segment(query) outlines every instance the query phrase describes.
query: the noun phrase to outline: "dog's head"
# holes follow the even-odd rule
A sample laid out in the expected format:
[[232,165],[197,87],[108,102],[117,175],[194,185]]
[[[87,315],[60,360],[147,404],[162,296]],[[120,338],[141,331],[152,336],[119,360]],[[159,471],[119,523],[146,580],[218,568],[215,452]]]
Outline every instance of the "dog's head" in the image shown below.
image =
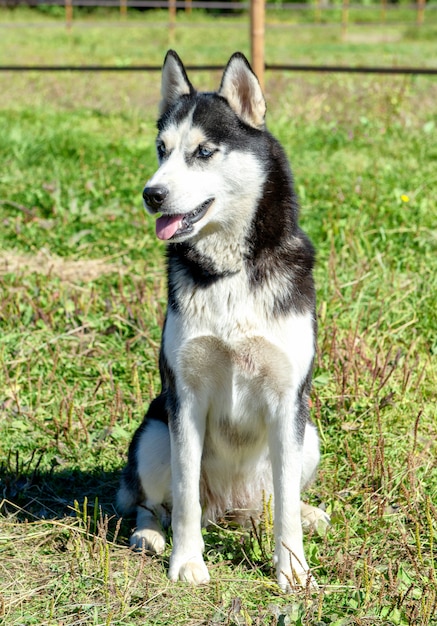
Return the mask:
[[174,51],[168,51],[163,65],[160,110],[158,125],[157,149],[159,168],[145,186],[143,196],[146,209],[152,214],[157,214],[156,233],[160,239],[175,242],[183,241],[222,229],[231,229],[248,216],[246,212],[253,209],[260,194],[264,181],[258,135],[263,133],[266,105],[259,83],[244,55],[236,53],[231,57],[224,71],[219,91],[213,93],[197,92],[190,82],[180,58]]

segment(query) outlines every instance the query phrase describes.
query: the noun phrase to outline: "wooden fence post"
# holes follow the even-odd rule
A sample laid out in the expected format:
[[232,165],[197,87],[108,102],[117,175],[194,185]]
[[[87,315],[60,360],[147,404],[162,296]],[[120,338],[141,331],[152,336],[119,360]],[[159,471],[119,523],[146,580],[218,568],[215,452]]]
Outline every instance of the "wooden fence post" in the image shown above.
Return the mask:
[[120,0],[120,14],[122,18],[126,18],[127,14],[127,0]]
[[176,16],[176,0],[169,0],[168,2],[169,18],[169,36],[170,44],[174,43],[175,32]]
[[349,19],[349,0],[343,0],[342,9],[342,33],[343,37],[345,36],[347,31]]
[[386,18],[387,4],[387,0],[381,0],[381,19],[385,24]]
[[262,89],[264,89],[265,51],[265,0],[251,0],[250,11],[250,27],[251,49],[251,58],[252,68],[258,78]]
[[314,15],[316,23],[320,23],[321,21],[321,0],[315,0],[315,10]]
[[422,25],[424,21],[424,16],[425,10],[426,0],[417,0],[417,25]]
[[73,11],[72,0],[65,0],[65,14],[66,24],[67,30],[70,30],[72,26],[73,16]]

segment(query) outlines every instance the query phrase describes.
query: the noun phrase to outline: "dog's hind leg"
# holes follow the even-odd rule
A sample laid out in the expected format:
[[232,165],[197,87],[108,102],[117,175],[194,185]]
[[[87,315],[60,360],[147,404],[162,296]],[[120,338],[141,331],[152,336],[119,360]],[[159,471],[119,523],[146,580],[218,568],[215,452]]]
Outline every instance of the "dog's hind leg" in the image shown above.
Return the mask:
[[[133,548],[159,554],[165,550],[166,535],[165,528],[170,524],[171,488],[170,440],[168,426],[164,423],[154,419],[150,419],[140,429],[135,441],[135,445],[132,454],[136,462],[136,475],[139,480],[139,491],[142,497],[137,499],[136,506],[137,517],[136,529],[131,536],[130,543]],[[121,508],[127,509],[123,502],[129,494],[125,477],[118,498]]]
[[160,554],[165,550],[166,536],[165,529],[159,517],[165,512],[161,507],[155,507],[152,509],[142,504],[137,507],[137,525],[136,529],[132,534],[130,540],[131,547],[139,551],[143,551],[155,554]]

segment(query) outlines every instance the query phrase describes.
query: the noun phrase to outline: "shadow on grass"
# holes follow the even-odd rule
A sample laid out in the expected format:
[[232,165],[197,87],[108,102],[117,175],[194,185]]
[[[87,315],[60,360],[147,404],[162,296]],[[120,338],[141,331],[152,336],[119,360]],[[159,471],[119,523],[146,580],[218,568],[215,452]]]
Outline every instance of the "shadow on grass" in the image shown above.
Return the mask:
[[119,526],[121,543],[127,542],[134,521],[128,518],[123,519],[120,526],[120,518],[115,505],[121,471],[104,471],[100,469],[90,472],[69,469],[61,470],[55,468],[49,471],[39,470],[37,466],[31,469],[29,464],[27,468],[20,467],[18,463],[13,468],[9,462],[0,466],[0,515],[9,518],[13,517],[18,523],[27,521],[32,522],[48,520],[83,517],[86,509],[86,515],[92,517],[96,515],[100,518],[107,518],[109,527]]

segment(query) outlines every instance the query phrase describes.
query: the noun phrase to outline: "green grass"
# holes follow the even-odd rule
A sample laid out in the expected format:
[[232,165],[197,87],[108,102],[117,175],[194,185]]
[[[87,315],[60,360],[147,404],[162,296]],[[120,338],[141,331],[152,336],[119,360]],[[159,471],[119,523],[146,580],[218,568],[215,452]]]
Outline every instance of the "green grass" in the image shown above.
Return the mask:
[[[162,559],[132,554],[126,546],[134,520],[120,520],[114,508],[115,492],[129,441],[158,385],[157,360],[165,303],[164,249],[141,205],[141,188],[155,168],[154,128],[159,92],[158,75],[0,75],[0,356],[0,620],[9,625],[137,624],[318,625],[436,624],[437,592],[435,565],[437,518],[436,434],[437,332],[437,148],[436,83],[434,79],[270,74],[266,81],[269,129],[281,139],[291,159],[302,207],[301,222],[317,247],[319,350],[313,390],[313,417],[320,429],[323,457],[318,478],[305,497],[314,504],[322,503],[331,513],[332,525],[325,536],[306,535],[306,552],[321,586],[318,594],[281,595],[274,582],[268,514],[258,532],[219,526],[204,531],[212,584],[198,589],[166,581],[169,548]],[[108,29],[99,47],[102,31],[82,30],[75,39],[61,30],[6,31],[0,50],[16,62],[60,60],[113,62],[116,54],[134,61],[161,62],[167,44],[165,31],[156,31],[156,41],[138,40],[133,29]],[[357,48],[330,31],[313,43],[308,30],[294,31],[289,50],[328,60],[338,53],[351,63],[385,54],[383,42]],[[187,61],[225,62],[233,47],[246,49],[246,34],[240,29],[227,29],[224,50],[210,23],[208,38],[215,41],[202,55],[188,31],[177,34],[175,45]],[[431,63],[430,41],[401,37],[399,48]],[[203,73],[192,77],[203,89],[216,87],[220,76]],[[268,43],[267,57],[280,59],[281,39]]]

